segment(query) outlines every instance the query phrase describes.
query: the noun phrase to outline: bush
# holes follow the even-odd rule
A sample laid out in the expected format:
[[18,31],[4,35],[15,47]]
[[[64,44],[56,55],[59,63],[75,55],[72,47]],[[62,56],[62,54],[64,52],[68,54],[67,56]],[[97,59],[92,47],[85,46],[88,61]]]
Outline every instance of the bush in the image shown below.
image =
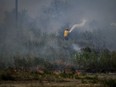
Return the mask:
[[104,87],[105,86],[112,87],[116,87],[116,80],[114,79],[105,79],[103,82]]

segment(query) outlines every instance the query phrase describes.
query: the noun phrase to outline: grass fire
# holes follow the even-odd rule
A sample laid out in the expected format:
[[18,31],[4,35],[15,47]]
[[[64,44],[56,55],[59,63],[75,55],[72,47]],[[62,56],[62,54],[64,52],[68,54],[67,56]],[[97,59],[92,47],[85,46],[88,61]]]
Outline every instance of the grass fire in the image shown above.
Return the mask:
[[0,87],[115,87],[116,85],[116,25],[116,9],[115,11],[116,5],[116,0],[90,0],[86,1],[82,0],[0,0]]

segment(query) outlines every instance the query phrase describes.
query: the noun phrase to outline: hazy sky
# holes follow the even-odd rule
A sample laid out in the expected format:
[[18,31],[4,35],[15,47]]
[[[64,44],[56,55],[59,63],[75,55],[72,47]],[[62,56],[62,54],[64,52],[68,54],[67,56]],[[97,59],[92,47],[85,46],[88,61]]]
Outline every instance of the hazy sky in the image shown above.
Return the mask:
[[[35,18],[41,14],[43,9],[49,8],[50,7],[52,2],[55,1],[61,1],[62,3],[67,5],[67,11],[66,13],[68,14],[63,14],[60,16],[68,16],[65,18],[69,18],[67,19],[74,21],[72,22],[76,22],[76,20],[80,20],[80,18],[84,18],[90,21],[91,20],[97,20],[112,23],[112,25],[116,25],[115,22],[116,24],[116,0],[18,0],[19,4],[19,11],[23,10],[25,10],[23,9],[28,10],[29,15],[33,17],[34,18]],[[15,0],[0,0],[0,19],[3,19],[4,15],[4,11],[11,11],[14,7],[15,9]]]

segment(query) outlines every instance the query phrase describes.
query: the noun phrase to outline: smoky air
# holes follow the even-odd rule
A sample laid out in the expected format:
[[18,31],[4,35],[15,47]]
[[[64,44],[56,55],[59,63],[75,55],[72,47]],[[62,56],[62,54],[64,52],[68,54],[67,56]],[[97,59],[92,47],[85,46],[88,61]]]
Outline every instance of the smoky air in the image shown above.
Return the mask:
[[[28,56],[26,55],[39,57],[47,59],[54,61],[60,58],[64,60],[66,61],[64,62],[69,62],[73,53],[78,52],[80,52],[82,48],[88,47],[99,50],[102,49],[116,50],[116,44],[115,46],[116,40],[116,25],[115,27],[116,22],[116,18],[115,1],[110,3],[108,2],[111,0],[107,1],[103,0],[101,1],[97,0],[94,2],[90,0],[90,3],[84,1],[78,0],[37,0],[30,0],[26,1],[20,0],[15,0],[17,1],[15,4],[14,0],[9,1],[5,0],[1,0],[0,8],[1,10],[0,19],[0,55],[3,61],[9,61],[13,62],[13,56]],[[68,39],[69,40],[65,40],[63,35],[64,31],[67,27],[70,31]]]

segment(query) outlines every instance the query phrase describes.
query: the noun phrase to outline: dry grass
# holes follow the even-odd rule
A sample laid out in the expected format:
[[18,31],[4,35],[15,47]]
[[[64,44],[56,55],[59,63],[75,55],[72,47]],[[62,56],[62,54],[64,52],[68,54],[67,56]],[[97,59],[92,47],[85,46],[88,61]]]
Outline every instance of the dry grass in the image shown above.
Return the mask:
[[70,84],[67,84],[63,83],[65,84],[56,83],[54,84],[46,84],[42,85],[38,84],[6,84],[0,85],[0,87],[104,87],[102,85],[98,84],[77,84],[79,85],[75,84],[72,84],[68,85]]
[[[88,74],[84,75],[77,76],[79,77],[77,78],[61,78],[64,80],[57,80],[57,78],[53,78],[52,75],[51,78],[49,78],[39,81],[41,80],[33,80],[25,81],[27,80],[23,81],[0,81],[0,87],[116,87],[115,84],[116,86],[116,74]],[[48,76],[49,77],[50,77],[50,75]],[[52,81],[51,79],[52,77]]]
[[22,81],[18,82],[19,81],[15,82],[11,82],[13,81],[8,82],[4,82],[0,84],[0,87],[104,87],[100,84],[91,84],[93,83],[89,84],[84,84],[80,82],[82,81],[78,80],[73,80],[75,81],[65,82],[43,82],[41,83],[37,81],[28,81],[22,82],[24,81],[20,82]]

